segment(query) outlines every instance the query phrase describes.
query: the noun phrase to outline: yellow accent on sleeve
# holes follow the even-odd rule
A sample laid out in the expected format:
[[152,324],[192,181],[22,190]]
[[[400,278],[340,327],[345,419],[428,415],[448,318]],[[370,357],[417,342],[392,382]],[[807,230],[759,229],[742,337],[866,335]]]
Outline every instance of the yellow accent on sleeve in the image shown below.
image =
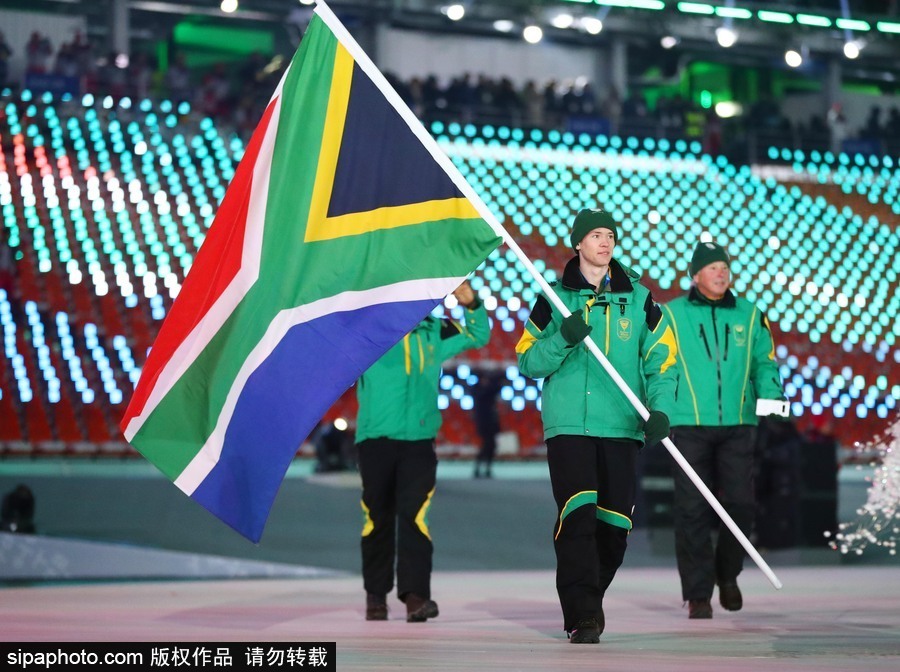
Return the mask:
[[523,332],[515,348],[516,353],[520,355],[525,353],[533,344],[537,339],[526,327]]
[[677,360],[677,354],[678,350],[676,340],[671,328],[667,325],[661,337],[650,347],[644,360],[648,359],[650,354],[656,346],[661,344],[667,347],[667,356],[660,368],[660,373],[664,373],[667,369],[676,364]]

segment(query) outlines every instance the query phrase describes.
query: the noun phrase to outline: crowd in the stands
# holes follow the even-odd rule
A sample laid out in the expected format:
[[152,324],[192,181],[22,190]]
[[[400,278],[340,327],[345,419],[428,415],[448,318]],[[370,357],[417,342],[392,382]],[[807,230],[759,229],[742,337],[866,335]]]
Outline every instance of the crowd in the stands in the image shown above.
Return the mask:
[[[529,81],[520,86],[509,78],[463,72],[445,82],[434,75],[401,79],[386,72],[389,81],[417,115],[424,120],[453,121],[641,137],[685,138],[702,141],[703,150],[713,154],[743,151],[751,144],[840,151],[849,140],[871,152],[888,152],[900,136],[900,109],[873,105],[865,123],[851,127],[838,104],[797,124],[786,117],[773,99],[762,99],[745,107],[742,115],[724,120],[712,109],[704,109],[684,98],[637,90],[623,94],[612,88],[600,91],[585,79]],[[7,81],[11,50],[0,32],[0,90],[7,86],[14,90],[34,84],[49,86],[76,86],[77,92],[136,98],[156,97],[190,102],[195,112],[232,126],[240,136],[249,137],[287,63],[286,58],[252,54],[238,65],[222,63],[201,69],[190,67],[183,53],[175,56],[164,68],[147,54],[137,54],[131,59],[113,54],[99,55],[85,36],[78,34],[55,50],[47,37],[35,31],[26,45],[24,80]],[[47,75],[64,78],[60,80],[46,79]]]

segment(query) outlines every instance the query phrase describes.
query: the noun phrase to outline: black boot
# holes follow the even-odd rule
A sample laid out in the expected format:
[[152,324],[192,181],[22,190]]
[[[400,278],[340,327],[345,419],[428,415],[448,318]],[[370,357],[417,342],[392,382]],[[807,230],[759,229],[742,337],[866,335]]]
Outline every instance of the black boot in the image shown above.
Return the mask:
[[592,618],[580,620],[569,633],[570,643],[599,643],[601,629],[597,619]]
[[432,600],[423,598],[413,593],[406,594],[405,602],[407,607],[407,622],[424,622],[439,615],[439,611],[437,603]]
[[729,611],[739,611],[742,607],[742,595],[736,580],[719,582],[719,600],[722,607]]
[[366,605],[366,620],[373,621],[379,621],[388,620],[388,609],[385,595],[378,595],[367,592]]
[[689,600],[689,619],[710,619],[714,616],[710,602],[710,600]]

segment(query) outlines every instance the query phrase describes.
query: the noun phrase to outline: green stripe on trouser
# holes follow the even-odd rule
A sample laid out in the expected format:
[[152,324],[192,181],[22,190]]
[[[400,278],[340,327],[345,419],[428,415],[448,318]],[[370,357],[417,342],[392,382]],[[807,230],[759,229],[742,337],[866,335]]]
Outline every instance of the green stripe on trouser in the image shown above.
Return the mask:
[[632,522],[630,518],[620,513],[603,508],[598,505],[597,508],[597,518],[602,521],[613,526],[628,530],[632,530]]
[[594,505],[597,510],[596,514],[598,519],[610,525],[631,531],[632,527],[632,522],[630,518],[617,512],[606,509],[597,505],[597,491],[582,491],[569,498],[560,513],[557,531],[554,538],[558,538],[561,532],[563,522],[568,515],[581,506],[590,505]]

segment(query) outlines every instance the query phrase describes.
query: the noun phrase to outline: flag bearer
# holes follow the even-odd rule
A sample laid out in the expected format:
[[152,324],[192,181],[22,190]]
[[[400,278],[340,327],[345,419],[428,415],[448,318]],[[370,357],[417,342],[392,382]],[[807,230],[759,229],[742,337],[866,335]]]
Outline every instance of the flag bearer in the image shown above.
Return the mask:
[[[675,396],[676,346],[671,330],[647,288],[638,283],[639,274],[612,258],[618,239],[618,224],[607,211],[583,210],[575,217],[570,242],[575,252],[554,289],[572,314],[565,319],[542,294],[536,301],[516,349],[521,373],[534,378],[543,378],[542,416],[552,488],[558,511],[554,534],[557,568],[556,583],[563,614],[563,625],[572,643],[596,643],[605,626],[602,599],[625,555],[635,496],[637,455],[644,443],[655,444],[668,434],[667,403]],[[582,341],[591,337],[632,390],[652,411],[646,423]]]

